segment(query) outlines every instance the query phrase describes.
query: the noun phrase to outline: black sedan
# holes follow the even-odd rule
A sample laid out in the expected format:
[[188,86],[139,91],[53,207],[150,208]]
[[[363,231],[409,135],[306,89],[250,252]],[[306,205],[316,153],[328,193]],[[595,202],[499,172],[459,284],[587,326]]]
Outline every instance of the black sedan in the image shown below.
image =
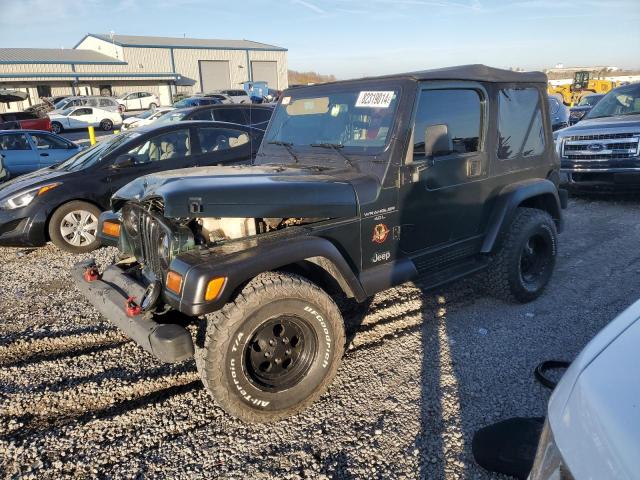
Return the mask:
[[257,151],[262,139],[263,130],[220,122],[188,121],[158,126],[152,125],[116,135],[81,152],[60,164],[19,177],[0,186],[0,246],[43,246],[49,239],[61,249],[75,253],[88,252],[98,247],[97,230],[99,213],[108,209],[111,195],[127,183],[146,174],[187,167],[242,163],[249,163]]
[[182,108],[174,110],[168,112],[157,120],[155,124],[162,124],[179,121],[190,120],[208,120],[233,123],[244,125],[248,125],[265,130],[268,124],[274,110],[273,106],[266,105],[240,104],[223,104],[221,105],[212,105],[189,108]]

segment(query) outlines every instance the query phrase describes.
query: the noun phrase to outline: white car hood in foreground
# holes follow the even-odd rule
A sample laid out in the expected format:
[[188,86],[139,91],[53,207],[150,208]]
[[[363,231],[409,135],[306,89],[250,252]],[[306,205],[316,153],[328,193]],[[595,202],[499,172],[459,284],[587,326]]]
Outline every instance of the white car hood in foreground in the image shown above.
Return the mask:
[[637,479],[640,472],[640,300],[613,320],[589,343],[571,365],[554,391],[549,403],[549,420],[556,442],[565,462],[576,479]]

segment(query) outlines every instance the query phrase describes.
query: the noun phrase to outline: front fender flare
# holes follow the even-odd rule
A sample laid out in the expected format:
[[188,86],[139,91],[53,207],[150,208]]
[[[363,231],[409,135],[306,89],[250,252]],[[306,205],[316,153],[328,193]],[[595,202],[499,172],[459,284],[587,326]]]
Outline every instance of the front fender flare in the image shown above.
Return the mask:
[[[195,256],[179,257],[171,263],[171,269],[183,275],[183,289],[179,298],[165,291],[165,300],[183,313],[190,315],[202,315],[219,309],[228,302],[232,294],[242,285],[259,274],[303,261],[308,261],[317,265],[333,276],[347,294],[362,302],[367,296],[350,265],[335,245],[325,238],[314,236],[303,236],[279,241],[259,243],[249,248],[225,255],[201,255],[199,261],[195,262]],[[226,282],[220,297],[213,301],[204,301],[204,295],[209,281],[217,277],[226,277]]]

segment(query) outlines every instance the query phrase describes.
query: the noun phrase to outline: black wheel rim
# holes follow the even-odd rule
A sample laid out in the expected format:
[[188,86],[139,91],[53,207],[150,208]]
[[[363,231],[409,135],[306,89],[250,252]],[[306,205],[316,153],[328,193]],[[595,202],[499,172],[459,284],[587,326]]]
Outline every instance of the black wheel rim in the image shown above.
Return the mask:
[[523,247],[520,258],[520,272],[523,283],[530,287],[537,287],[543,281],[551,262],[552,253],[552,249],[548,239],[543,235],[537,233],[529,237]]
[[308,372],[316,357],[318,348],[316,335],[307,321],[299,317],[291,316],[279,316],[263,323],[255,330],[250,340],[246,345],[244,355],[245,371],[251,382],[262,389],[273,391],[281,391],[292,387],[301,381]]

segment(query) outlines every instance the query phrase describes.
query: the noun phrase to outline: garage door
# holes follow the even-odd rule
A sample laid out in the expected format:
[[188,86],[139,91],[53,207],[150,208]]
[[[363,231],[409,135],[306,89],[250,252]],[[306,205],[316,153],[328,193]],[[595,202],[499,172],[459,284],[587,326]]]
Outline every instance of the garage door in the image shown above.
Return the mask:
[[278,89],[277,61],[251,61],[252,73],[252,81],[263,81],[267,82],[269,88]]
[[201,87],[202,92],[208,92],[213,90],[230,89],[230,78],[229,61],[211,61],[199,60]]

